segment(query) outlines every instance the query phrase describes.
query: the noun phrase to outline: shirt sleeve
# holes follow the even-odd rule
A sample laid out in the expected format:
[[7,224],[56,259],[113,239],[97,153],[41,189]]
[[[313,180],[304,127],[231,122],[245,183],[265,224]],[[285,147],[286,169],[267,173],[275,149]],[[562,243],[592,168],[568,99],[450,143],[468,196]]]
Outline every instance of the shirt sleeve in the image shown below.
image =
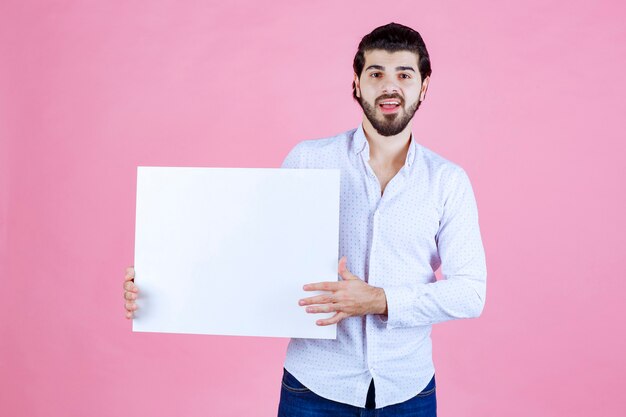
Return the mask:
[[380,317],[387,323],[387,328],[396,328],[429,325],[448,320],[479,317],[484,307],[486,294],[486,266],[485,255],[480,233],[476,200],[469,178],[464,170],[459,167],[452,176],[451,184],[444,201],[444,205],[438,231],[435,238],[440,259],[443,279],[430,283],[416,283],[403,286],[385,288],[389,315]]

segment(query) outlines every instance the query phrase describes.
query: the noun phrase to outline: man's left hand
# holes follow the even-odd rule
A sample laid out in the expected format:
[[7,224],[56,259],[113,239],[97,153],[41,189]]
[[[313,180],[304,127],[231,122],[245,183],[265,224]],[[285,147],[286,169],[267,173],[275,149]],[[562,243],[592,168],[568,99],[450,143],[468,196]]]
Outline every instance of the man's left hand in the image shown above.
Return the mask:
[[342,281],[334,282],[323,282],[308,284],[302,288],[306,291],[329,291],[329,293],[306,298],[299,301],[299,305],[306,306],[307,313],[321,313],[336,312],[335,316],[322,320],[317,320],[316,325],[328,325],[337,323],[346,317],[370,314],[387,314],[387,305],[385,293],[382,288],[371,286],[349,271],[346,266],[347,259],[344,255],[339,262],[339,271]]

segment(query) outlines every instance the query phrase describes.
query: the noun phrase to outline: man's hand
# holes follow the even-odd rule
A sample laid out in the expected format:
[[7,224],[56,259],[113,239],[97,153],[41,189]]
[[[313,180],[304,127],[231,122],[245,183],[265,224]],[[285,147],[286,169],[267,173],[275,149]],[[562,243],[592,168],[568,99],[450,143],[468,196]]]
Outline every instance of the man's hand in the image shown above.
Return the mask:
[[137,310],[137,305],[135,301],[138,295],[138,289],[134,282],[135,274],[134,267],[132,266],[127,268],[124,281],[124,295],[126,314],[126,318],[129,319],[133,318],[133,312]]
[[317,321],[317,325],[328,325],[337,323],[346,317],[370,314],[387,314],[387,304],[384,289],[371,286],[352,273],[346,267],[347,259],[344,255],[339,262],[339,271],[342,281],[334,282],[324,282],[308,284],[303,287],[306,292],[315,290],[330,291],[329,293],[306,298],[299,301],[300,306],[317,304],[306,308],[307,313],[317,313],[338,312],[333,316],[327,319]]

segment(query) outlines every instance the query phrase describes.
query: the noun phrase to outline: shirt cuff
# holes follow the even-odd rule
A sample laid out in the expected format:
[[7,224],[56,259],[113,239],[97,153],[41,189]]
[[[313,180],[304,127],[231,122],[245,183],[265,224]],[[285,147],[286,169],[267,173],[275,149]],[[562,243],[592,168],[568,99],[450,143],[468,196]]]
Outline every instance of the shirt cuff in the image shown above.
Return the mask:
[[422,284],[414,286],[397,286],[384,288],[387,301],[387,316],[381,315],[381,319],[386,325],[388,329],[407,327],[426,324],[416,322],[415,315],[415,304],[420,296],[425,290]]

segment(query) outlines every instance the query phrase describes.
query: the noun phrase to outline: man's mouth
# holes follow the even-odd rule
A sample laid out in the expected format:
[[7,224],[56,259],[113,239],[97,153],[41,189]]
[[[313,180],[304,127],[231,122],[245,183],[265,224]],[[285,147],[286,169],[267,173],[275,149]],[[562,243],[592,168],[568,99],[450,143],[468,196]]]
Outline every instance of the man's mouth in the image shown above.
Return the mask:
[[387,99],[380,102],[379,105],[383,113],[392,113],[397,111],[400,107],[400,101],[395,99]]

